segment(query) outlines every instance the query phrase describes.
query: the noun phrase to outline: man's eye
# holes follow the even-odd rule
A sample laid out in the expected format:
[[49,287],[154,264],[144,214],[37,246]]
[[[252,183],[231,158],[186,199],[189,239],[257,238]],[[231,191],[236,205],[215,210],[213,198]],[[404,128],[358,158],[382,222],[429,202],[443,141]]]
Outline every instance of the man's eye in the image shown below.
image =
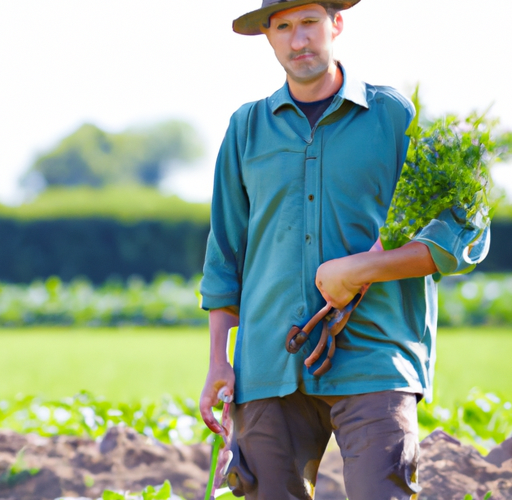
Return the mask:
[[288,26],[289,25],[285,23],[281,23],[277,25],[277,29],[280,30],[286,29]]

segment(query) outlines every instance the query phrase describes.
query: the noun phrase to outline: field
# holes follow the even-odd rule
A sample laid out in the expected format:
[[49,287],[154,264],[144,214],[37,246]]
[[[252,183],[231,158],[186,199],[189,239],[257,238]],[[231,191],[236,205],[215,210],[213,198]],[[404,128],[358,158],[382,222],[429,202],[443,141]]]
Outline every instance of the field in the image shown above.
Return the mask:
[[[83,389],[102,395],[115,402],[132,402],[143,398],[158,399],[163,394],[187,396],[197,401],[202,387],[208,364],[208,334],[206,328],[151,328],[73,329],[61,328],[4,329],[0,334],[0,398],[11,398],[18,394],[40,394],[54,399],[72,395]],[[509,355],[512,351],[512,328],[473,328],[441,329],[438,339],[438,359],[436,371],[436,404],[451,408],[455,402],[464,400],[471,388],[478,385],[482,390],[496,393],[512,400],[512,380]]]
[[473,386],[477,386],[484,391],[498,394],[512,401],[512,367],[510,355],[512,351],[512,328],[502,327],[481,327],[441,329],[438,338],[436,373],[434,385],[436,397],[434,402],[443,406],[450,406],[455,402],[463,400]]
[[189,328],[125,328],[71,329],[63,327],[53,328],[5,329],[0,333],[0,398],[10,398],[19,393],[28,394],[40,394],[46,397],[55,398],[70,396],[83,389],[102,395],[115,402],[132,402],[143,398],[158,399],[164,394],[180,395],[198,400],[208,365],[208,330]]

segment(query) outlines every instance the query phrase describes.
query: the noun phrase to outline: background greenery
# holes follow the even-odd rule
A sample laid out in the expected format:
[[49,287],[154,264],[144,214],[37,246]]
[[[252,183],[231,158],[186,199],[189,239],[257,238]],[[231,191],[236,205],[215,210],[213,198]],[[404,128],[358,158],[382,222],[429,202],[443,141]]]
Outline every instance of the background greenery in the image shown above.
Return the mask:
[[71,134],[63,139],[52,149],[38,156],[21,181],[29,191],[37,191],[48,186],[73,186],[86,185],[98,187],[109,185],[133,183],[156,186],[172,169],[201,157],[204,153],[203,144],[196,131],[190,124],[177,120],[169,121],[148,126],[129,129],[120,133],[109,133],[92,124],[84,124]]
[[[167,328],[153,329],[145,327],[141,329],[6,329],[0,336],[0,426],[23,432],[37,432],[44,435],[67,434],[101,436],[110,425],[123,423],[165,442],[202,440],[209,435],[199,416],[197,402],[206,373],[208,356],[208,333],[206,328]],[[509,353],[512,346],[511,328],[441,329],[439,337],[435,400],[433,404],[419,404],[419,419],[422,437],[439,427],[484,451],[507,438],[512,431],[512,383],[509,374]]]
[[175,196],[166,196],[159,192],[156,188],[134,184],[126,185],[111,185],[98,189],[87,186],[78,186],[70,188],[54,187],[47,189],[31,201],[15,207],[0,205],[0,215],[1,219],[29,222],[68,219],[110,219],[125,223],[131,223],[149,220],[164,221],[170,223],[186,221],[203,224],[209,224],[210,203],[188,203]]
[[78,328],[74,329],[60,328],[3,329],[0,333],[0,397],[13,398],[17,393],[30,394],[40,394],[50,398],[59,398],[72,395],[82,390],[87,390],[105,396],[114,401],[133,401],[144,398],[159,398],[163,394],[193,398],[198,400],[208,365],[208,336],[206,328],[127,328]]
[[[0,334],[0,398],[13,398],[17,393],[40,394],[52,398],[69,396],[85,389],[104,396],[113,401],[134,401],[145,398],[158,398],[164,393],[198,400],[208,365],[208,328],[146,328],[79,329],[60,328],[4,329]],[[448,408],[463,401],[474,386],[479,386],[482,390],[500,394],[512,401],[512,378],[510,374],[510,353],[512,349],[512,327],[492,328],[483,326],[474,328],[441,329],[438,338],[435,387],[436,391],[435,403]]]
[[[96,287],[86,278],[79,278],[67,283],[55,276],[43,281],[38,279],[29,285],[0,283],[0,325],[10,327],[44,325],[107,326],[148,325],[207,324],[207,314],[199,308],[199,276],[187,281],[178,275],[169,275],[161,273],[152,281],[146,282],[139,276],[131,276],[126,282],[112,279]],[[479,325],[512,325],[512,274],[475,273],[443,278],[439,284],[439,325],[446,326]]]
[[[31,200],[18,207],[0,207],[0,426],[24,432],[33,431],[48,435],[63,433],[100,436],[110,424],[124,423],[166,442],[178,439],[204,439],[208,434],[198,416],[197,403],[208,365],[207,314],[199,309],[197,291],[209,227],[209,204],[189,204],[174,196],[164,196],[157,188],[168,174],[202,155],[202,147],[196,133],[189,125],[175,121],[112,135],[90,124],[82,127],[36,159],[23,181]],[[490,255],[477,270],[489,272],[442,279],[439,289],[439,322],[442,327],[438,339],[434,404],[421,403],[419,417],[423,435],[440,426],[457,436],[483,447],[502,441],[512,432],[512,385],[509,357],[512,347],[512,275],[502,271],[512,271],[512,207],[504,201],[497,209]],[[423,184],[429,186],[430,154],[457,153],[458,144],[447,141],[433,146],[427,139],[423,153],[428,163]],[[492,147],[505,159],[510,152],[511,134],[492,137]],[[485,154],[466,133],[466,145],[479,163]],[[417,192],[401,207],[405,210],[420,203]],[[460,187],[460,176],[454,175],[449,189]],[[448,189],[442,186],[437,191],[442,194]],[[490,135],[484,141],[489,147]]]

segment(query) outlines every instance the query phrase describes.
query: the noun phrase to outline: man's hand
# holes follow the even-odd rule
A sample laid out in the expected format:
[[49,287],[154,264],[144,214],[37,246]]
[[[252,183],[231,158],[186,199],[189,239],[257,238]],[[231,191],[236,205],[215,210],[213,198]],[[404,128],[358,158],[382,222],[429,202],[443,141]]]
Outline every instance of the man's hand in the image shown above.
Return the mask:
[[206,425],[215,433],[221,433],[223,429],[214,417],[212,407],[219,403],[219,398],[218,396],[220,389],[225,388],[224,393],[225,396],[232,396],[234,392],[235,377],[233,369],[228,360],[226,349],[229,330],[238,325],[239,321],[238,314],[238,308],[234,306],[230,306],[210,311],[210,360],[209,369],[206,380],[200,399],[200,413]]
[[210,367],[200,399],[200,413],[207,427],[215,433],[221,433],[223,429],[219,422],[215,418],[213,414],[212,407],[216,406],[219,402],[219,391],[224,388],[224,396],[232,396],[234,392],[235,375],[233,369],[229,363],[224,363],[220,363]]
[[364,263],[364,253],[354,255],[328,261],[319,266],[316,276],[316,285],[326,301],[336,308],[341,309],[347,305],[360,290],[365,283],[361,281],[362,274],[360,269]]
[[345,307],[366,283],[381,282],[424,276],[435,273],[437,269],[427,246],[422,243],[413,241],[397,249],[386,251],[374,251],[364,252],[328,261],[319,266],[316,277],[316,285],[326,301],[338,309]]

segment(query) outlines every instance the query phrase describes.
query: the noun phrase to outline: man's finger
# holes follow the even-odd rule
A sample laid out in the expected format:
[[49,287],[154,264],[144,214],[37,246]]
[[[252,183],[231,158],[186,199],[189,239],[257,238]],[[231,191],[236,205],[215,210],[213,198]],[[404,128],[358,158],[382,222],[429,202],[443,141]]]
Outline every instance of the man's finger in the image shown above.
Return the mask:
[[213,403],[217,404],[219,401],[212,401],[211,398],[206,398],[200,401],[200,413],[202,418],[204,422],[211,431],[215,433],[221,433],[223,429],[219,422],[215,418],[212,409]]
[[217,433],[217,434],[222,432],[222,427],[219,423],[215,418],[213,414],[213,412],[210,407],[209,409],[210,410],[206,411],[201,410],[201,415],[205,424],[212,432]]

